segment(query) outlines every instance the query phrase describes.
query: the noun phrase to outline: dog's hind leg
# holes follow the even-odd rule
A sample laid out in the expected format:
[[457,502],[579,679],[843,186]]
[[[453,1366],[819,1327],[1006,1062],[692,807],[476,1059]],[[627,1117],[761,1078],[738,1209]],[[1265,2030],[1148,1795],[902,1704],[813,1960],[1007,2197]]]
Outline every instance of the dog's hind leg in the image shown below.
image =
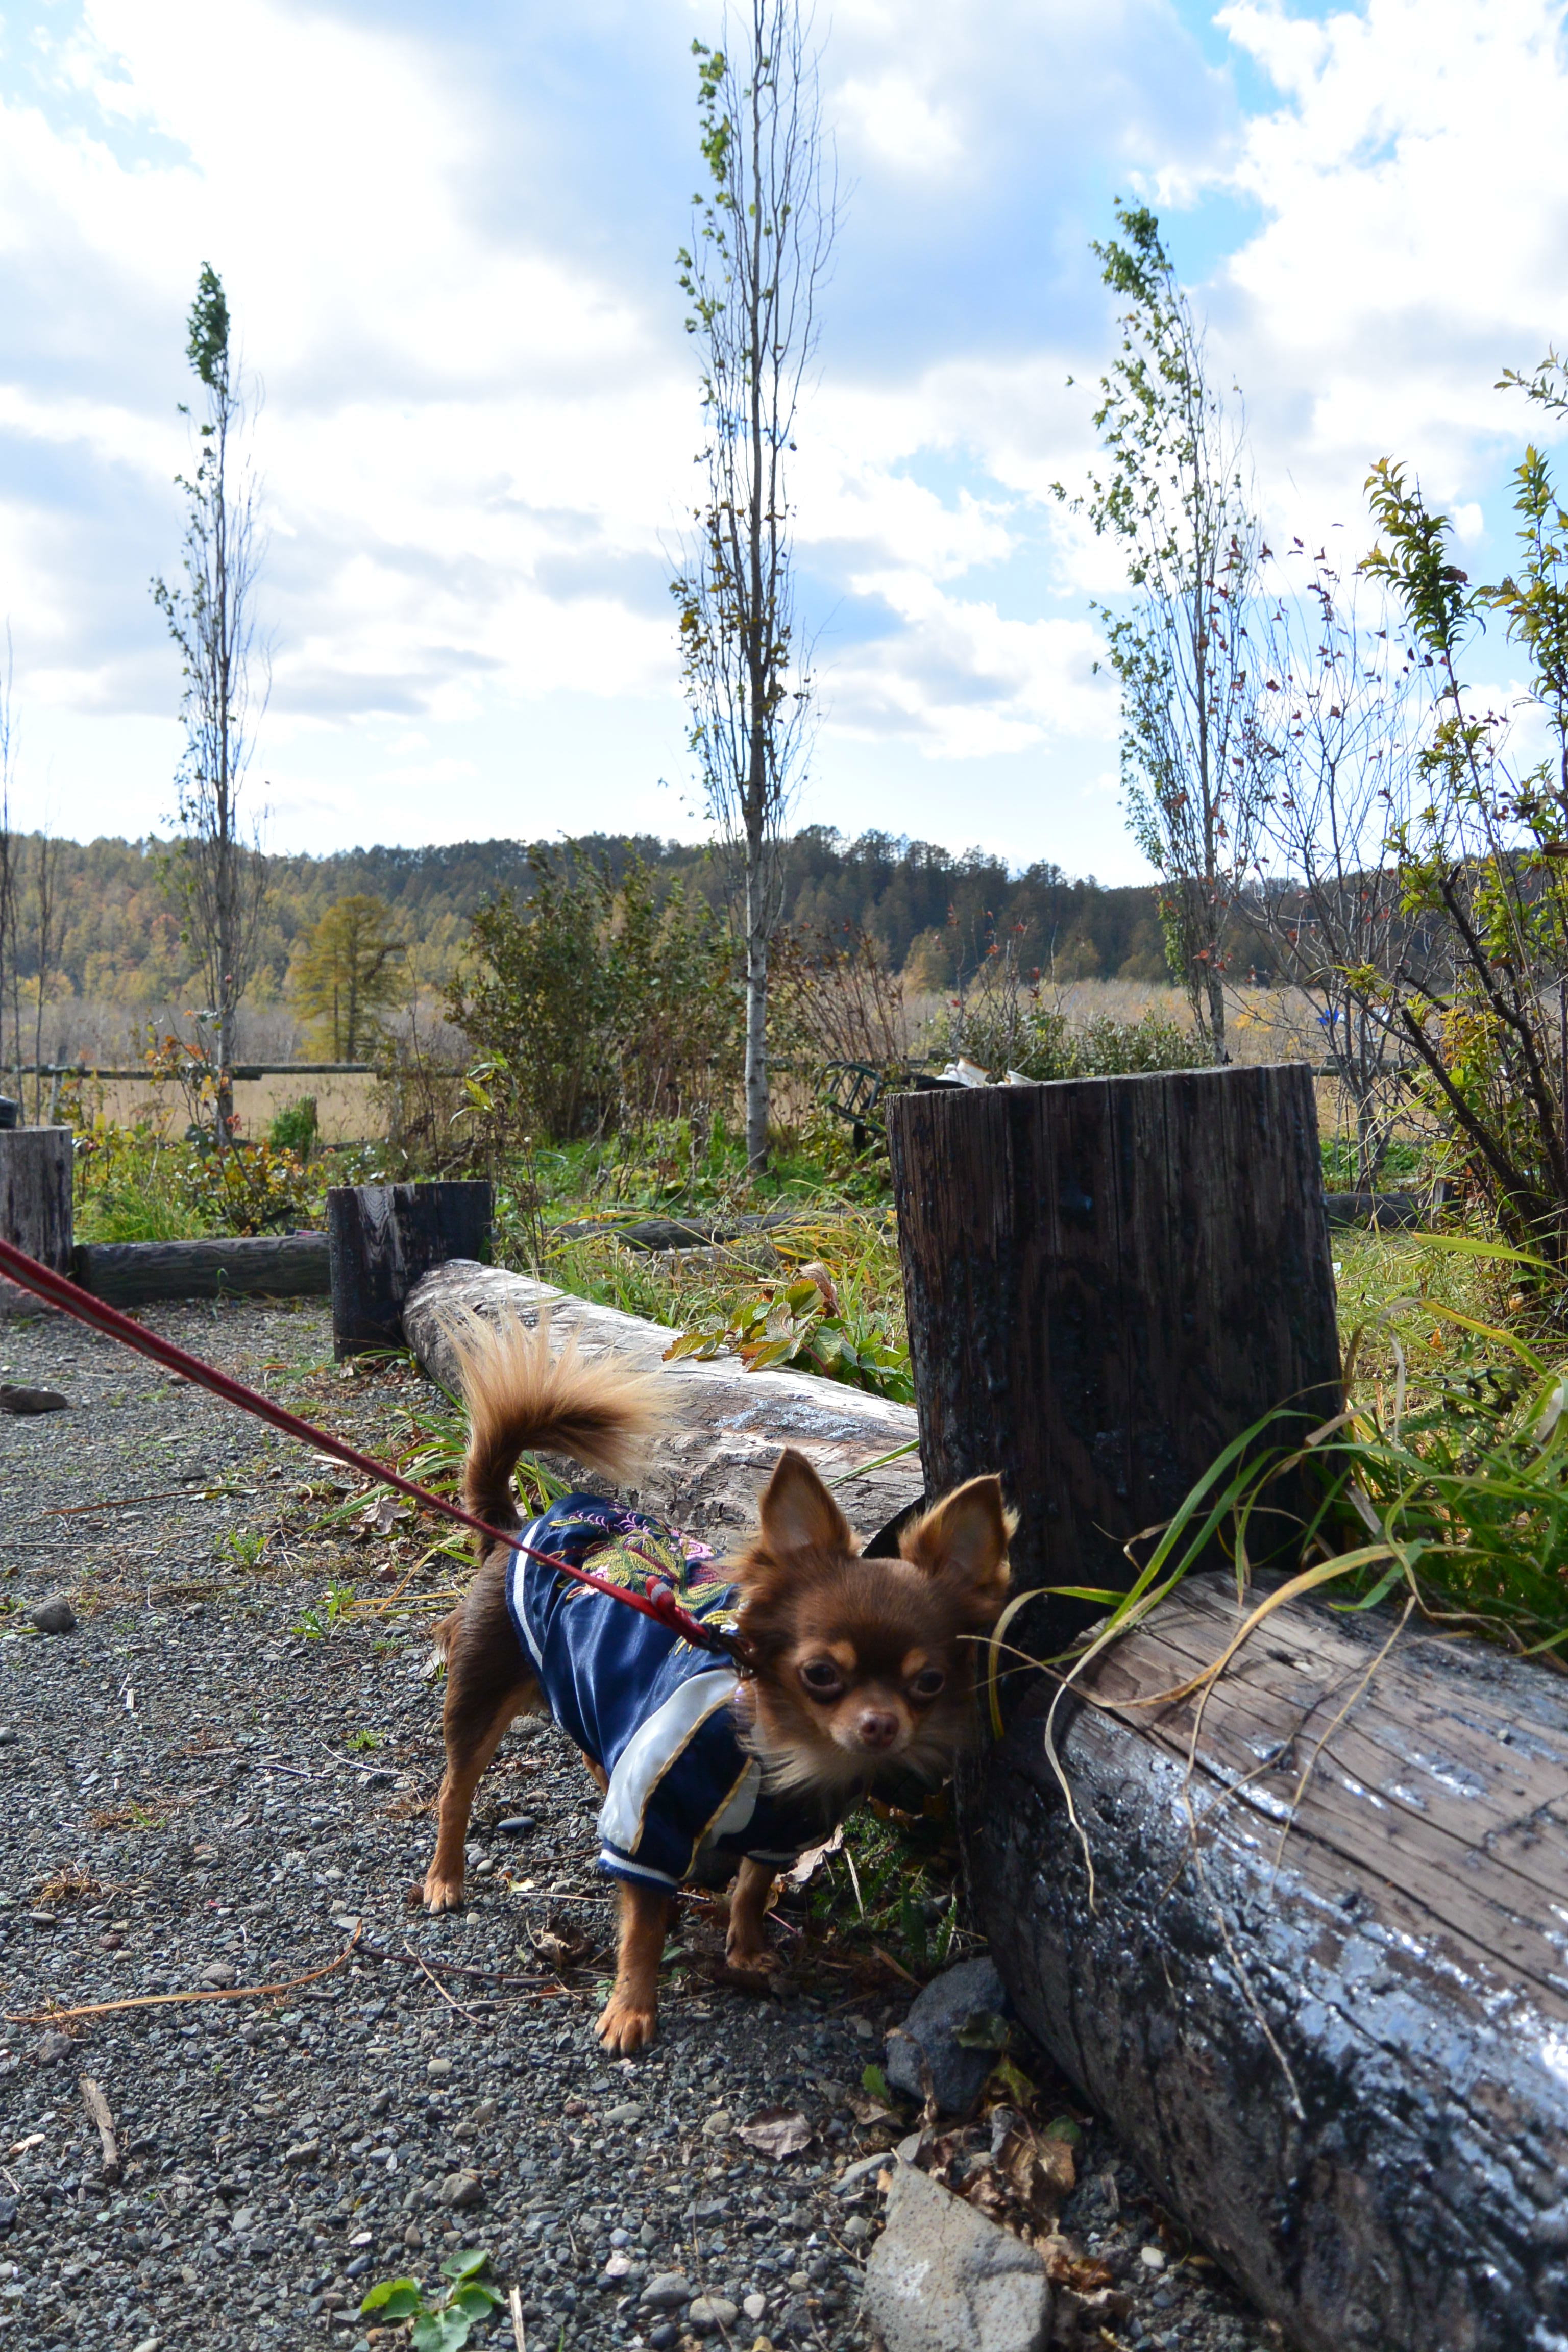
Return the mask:
[[447,1762],[438,1801],[437,1849],[422,1886],[425,1906],[435,1911],[457,1909],[462,1903],[467,1835],[473,1796],[508,1725],[519,1713],[539,1703],[539,1685],[522,1653],[506,1605],[506,1560],[501,1558],[484,1566],[454,1616],[444,1628],[447,1665],[443,1725]]

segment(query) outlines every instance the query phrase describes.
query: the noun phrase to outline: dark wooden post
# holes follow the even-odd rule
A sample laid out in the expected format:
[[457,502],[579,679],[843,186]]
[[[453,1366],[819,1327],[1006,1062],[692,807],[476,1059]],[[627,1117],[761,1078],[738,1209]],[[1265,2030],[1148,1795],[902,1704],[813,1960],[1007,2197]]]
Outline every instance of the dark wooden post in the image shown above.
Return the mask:
[[889,1105],[889,1129],[927,1492],[935,1496],[972,1475],[998,1470],[1022,1520],[1014,1553],[1016,1585],[1077,1584],[1123,1589],[1131,1578],[1122,1541],[1168,1516],[1224,1446],[1272,1407],[1294,1401],[1326,1417],[1338,1396],[1339,1357],[1311,1073],[1301,1064],[900,1095]]
[[485,1259],[489,1256],[493,1191],[489,1181],[441,1181],[429,1183],[331,1188],[327,1194],[334,1349],[337,1358],[402,1345],[401,1308],[411,1289],[433,1266],[454,1258]]
[[[55,1270],[68,1275],[71,1272],[73,1235],[73,1131],[68,1127],[27,1128],[0,1129],[0,1236]],[[16,1285],[0,1281],[0,1310],[39,1312],[38,1303]]]

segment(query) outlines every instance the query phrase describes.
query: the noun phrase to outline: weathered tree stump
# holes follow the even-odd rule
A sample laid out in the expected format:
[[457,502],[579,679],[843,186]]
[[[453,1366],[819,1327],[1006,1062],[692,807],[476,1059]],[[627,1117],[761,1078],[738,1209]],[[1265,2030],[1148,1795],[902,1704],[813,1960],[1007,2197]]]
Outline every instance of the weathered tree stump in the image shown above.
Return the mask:
[[900,1095],[889,1105],[889,1129],[927,1491],[937,1496],[973,1475],[999,1470],[1022,1521],[1014,1555],[1016,1584],[1125,1588],[1132,1577],[1122,1542],[1169,1516],[1222,1449],[1272,1407],[1293,1402],[1325,1418],[1338,1397],[1339,1355],[1310,1071],[1291,1065]]
[[327,1195],[334,1349],[337,1358],[403,1345],[402,1309],[410,1291],[432,1267],[452,1258],[482,1259],[489,1255],[493,1191],[489,1181],[441,1181],[429,1183],[330,1188]]
[[[0,1129],[0,1236],[58,1273],[70,1273],[73,1238],[73,1133],[68,1127]],[[37,1314],[41,1311],[38,1302],[16,1285],[0,1280],[0,1312]]]

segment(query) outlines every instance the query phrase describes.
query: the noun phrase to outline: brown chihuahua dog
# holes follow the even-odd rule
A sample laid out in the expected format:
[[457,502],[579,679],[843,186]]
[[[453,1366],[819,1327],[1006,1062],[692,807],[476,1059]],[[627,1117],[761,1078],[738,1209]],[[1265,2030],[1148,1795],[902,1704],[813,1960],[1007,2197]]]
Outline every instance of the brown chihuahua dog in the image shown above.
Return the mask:
[[[933,1779],[949,1770],[973,1723],[975,1649],[1005,1600],[1012,1520],[994,1476],[969,1481],[901,1536],[899,1558],[868,1558],[806,1458],[786,1448],[761,1500],[759,1533],[739,1558],[721,1565],[695,1541],[590,1493],[571,1494],[524,1527],[512,1496],[510,1475],[523,1451],[551,1450],[622,1480],[679,1400],[679,1384],[567,1347],[552,1356],[547,1325],[489,1327],[474,1318],[457,1331],[470,1429],[465,1483],[467,1507],[544,1559],[490,1545],[465,1599],[437,1632],[447,1667],[437,1844],[423,1889],[429,1909],[456,1908],[462,1900],[466,1836],[474,1790],[509,1722],[520,1712],[549,1713],[574,1738],[603,1793],[601,1867],[620,1882],[617,1978],[597,2030],[608,2051],[631,2054],[653,2038],[658,1970],[677,1887],[710,1857],[736,1863],[726,1958],[737,1971],[760,1975],[774,1966],[763,1925],[776,1874],[830,1832],[882,1767],[892,1763]],[[748,1663],[743,1673],[617,1601],[555,1571],[556,1559],[633,1591],[663,1582],[697,1618],[743,1637]]]

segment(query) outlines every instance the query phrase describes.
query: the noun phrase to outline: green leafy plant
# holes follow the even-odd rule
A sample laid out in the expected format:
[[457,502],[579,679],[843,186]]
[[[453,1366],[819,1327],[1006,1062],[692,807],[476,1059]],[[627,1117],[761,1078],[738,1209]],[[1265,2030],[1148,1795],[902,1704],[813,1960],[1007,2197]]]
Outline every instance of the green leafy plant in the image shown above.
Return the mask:
[[296,1636],[310,1639],[330,1639],[341,1631],[352,1615],[357,1598],[353,1586],[333,1581],[329,1584],[320,1607],[304,1609],[292,1629]]
[[451,2255],[441,2263],[441,2276],[449,2283],[435,2302],[427,2300],[417,2280],[404,2277],[373,2286],[361,2304],[361,2315],[378,2314],[392,2322],[411,2323],[410,2341],[414,2352],[462,2352],[473,2327],[503,2302],[500,2294],[479,2276],[490,2261],[487,2252],[478,2251]]
[[853,1384],[899,1402],[913,1402],[913,1385],[907,1347],[894,1346],[879,1327],[852,1328],[838,1307],[833,1286],[806,1276],[767,1285],[732,1311],[682,1332],[664,1352],[667,1361],[689,1357],[707,1360],[725,1353],[737,1353],[749,1371],[786,1365]]
[[217,1546],[218,1557],[236,1566],[248,1570],[254,1569],[260,1564],[265,1554],[268,1538],[266,1530],[247,1529],[228,1529],[220,1538]]
[[319,1139],[318,1104],[315,1096],[304,1096],[285,1106],[275,1114],[268,1126],[267,1141],[274,1150],[292,1154],[302,1163],[308,1162],[315,1150]]
[[346,1736],[345,1745],[354,1750],[363,1752],[374,1750],[382,1744],[382,1736],[367,1727],[361,1727]]

